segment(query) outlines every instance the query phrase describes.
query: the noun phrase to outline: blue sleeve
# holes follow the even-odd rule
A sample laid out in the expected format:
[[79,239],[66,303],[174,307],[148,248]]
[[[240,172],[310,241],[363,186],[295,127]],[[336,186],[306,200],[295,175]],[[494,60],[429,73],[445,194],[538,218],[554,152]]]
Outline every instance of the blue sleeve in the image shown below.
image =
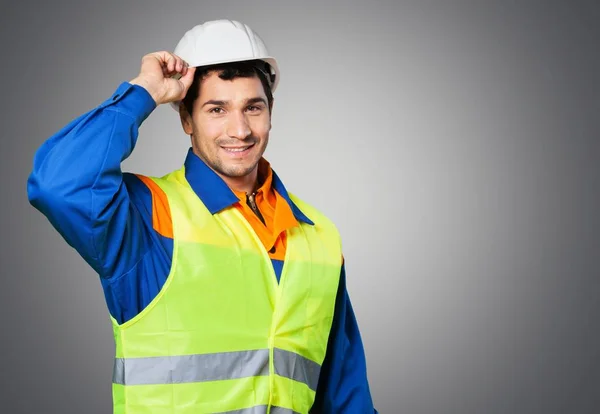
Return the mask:
[[350,301],[346,287],[345,274],[345,266],[342,265],[333,321],[326,356],[321,371],[314,404],[311,410],[312,414],[333,414],[356,413],[365,414],[378,412],[374,408],[368,383],[365,354],[356,319]]
[[30,203],[44,214],[66,241],[104,278],[123,274],[137,262],[148,248],[150,238],[141,233],[151,231],[130,199],[120,165],[132,152],[138,136],[138,128],[154,109],[156,104],[146,90],[141,87],[123,82],[109,99],[96,108],[78,117],[46,141],[35,154],[32,173],[29,177],[27,187]]

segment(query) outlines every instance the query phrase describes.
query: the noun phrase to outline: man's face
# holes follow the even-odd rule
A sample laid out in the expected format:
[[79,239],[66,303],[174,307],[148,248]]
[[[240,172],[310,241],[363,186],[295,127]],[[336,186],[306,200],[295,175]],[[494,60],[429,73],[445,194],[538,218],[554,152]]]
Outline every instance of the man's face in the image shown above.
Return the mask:
[[224,176],[233,178],[243,177],[254,172],[267,146],[271,126],[269,109],[265,92],[258,77],[239,77],[232,80],[221,80],[216,73],[212,72],[203,79],[200,86],[200,93],[193,105],[193,112],[191,116],[181,108],[183,130],[192,137],[193,152],[204,160],[212,169]]

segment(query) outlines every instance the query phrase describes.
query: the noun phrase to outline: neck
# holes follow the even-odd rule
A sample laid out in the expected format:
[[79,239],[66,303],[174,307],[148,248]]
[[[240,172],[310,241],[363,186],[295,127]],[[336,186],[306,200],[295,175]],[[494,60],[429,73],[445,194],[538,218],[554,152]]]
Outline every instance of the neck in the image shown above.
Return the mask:
[[244,176],[240,177],[232,177],[226,176],[217,172],[217,173],[230,188],[235,191],[242,192],[249,194],[255,191],[258,186],[258,168],[255,168],[252,172]]

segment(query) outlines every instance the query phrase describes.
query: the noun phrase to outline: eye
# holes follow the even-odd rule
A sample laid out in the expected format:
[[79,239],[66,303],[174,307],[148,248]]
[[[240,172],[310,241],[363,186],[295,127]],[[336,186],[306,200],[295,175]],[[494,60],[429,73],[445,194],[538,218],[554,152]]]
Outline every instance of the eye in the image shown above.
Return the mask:
[[209,113],[220,114],[224,113],[224,112],[223,108],[219,107],[214,107],[209,110]]
[[257,112],[263,109],[261,108],[263,107],[255,105],[251,105],[247,107],[247,110],[250,112]]

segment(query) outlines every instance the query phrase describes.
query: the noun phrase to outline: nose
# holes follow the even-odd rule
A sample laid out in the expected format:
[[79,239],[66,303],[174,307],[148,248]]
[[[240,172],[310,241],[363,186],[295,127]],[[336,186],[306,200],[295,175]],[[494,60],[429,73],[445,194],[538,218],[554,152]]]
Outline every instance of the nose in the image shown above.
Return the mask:
[[229,137],[236,138],[242,140],[246,139],[251,134],[251,130],[247,121],[245,114],[236,111],[230,114],[227,121],[227,130],[226,132]]

